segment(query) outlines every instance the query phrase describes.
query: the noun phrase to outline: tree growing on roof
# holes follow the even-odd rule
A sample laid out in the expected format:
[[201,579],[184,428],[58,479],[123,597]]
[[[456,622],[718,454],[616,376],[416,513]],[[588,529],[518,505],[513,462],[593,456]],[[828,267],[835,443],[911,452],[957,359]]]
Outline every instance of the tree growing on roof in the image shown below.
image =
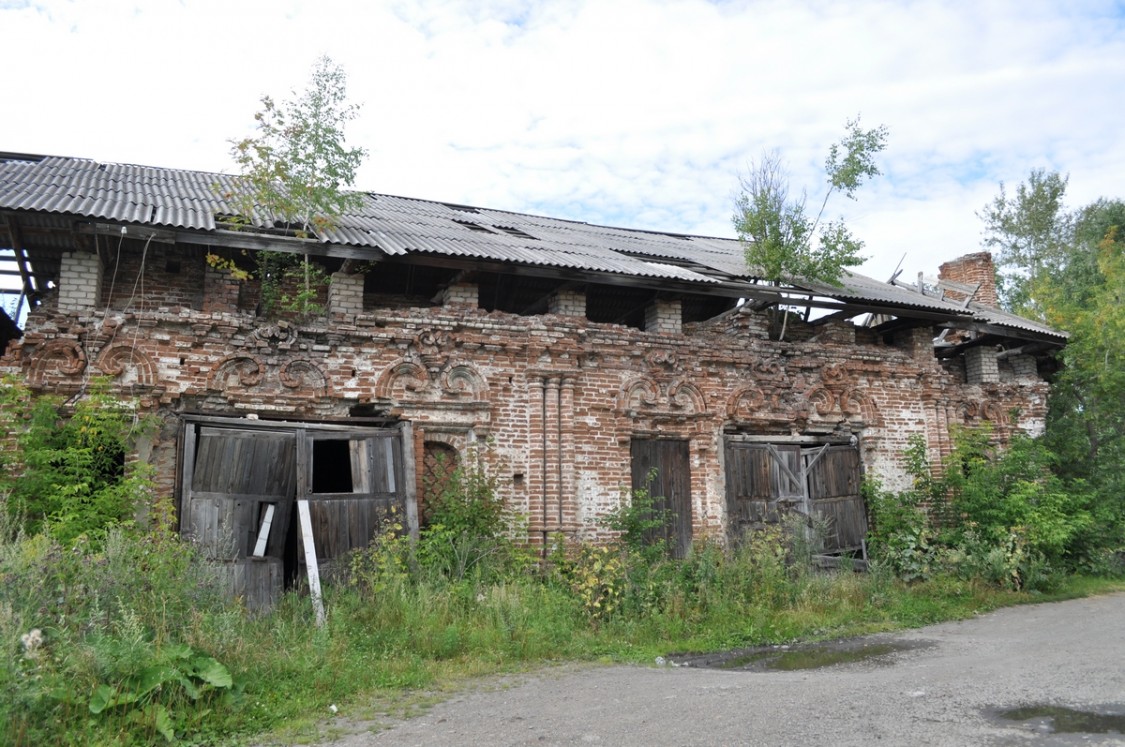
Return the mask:
[[[353,182],[367,151],[361,147],[346,146],[344,126],[358,115],[359,105],[347,103],[346,72],[326,55],[316,61],[306,90],[279,104],[268,96],[261,97],[262,108],[254,115],[256,134],[232,142],[231,154],[240,171],[233,188],[223,195],[238,215],[237,221],[250,225],[268,221],[275,228],[291,230],[301,239],[332,228],[346,211],[362,205],[362,195],[346,190]],[[298,255],[259,251],[257,258],[257,273],[262,285],[262,303],[267,312],[277,306],[304,314],[317,311],[315,286],[327,283],[327,275],[311,267],[307,253],[301,262]],[[281,288],[295,278],[304,290],[288,295]],[[234,267],[231,262],[208,256],[213,265]]]
[[267,95],[261,98],[262,108],[255,114],[256,134],[233,142],[231,153],[240,170],[236,189],[228,199],[241,215],[248,217],[263,212],[297,231],[308,234],[332,226],[345,211],[360,205],[362,196],[344,189],[352,184],[366,153],[362,147],[346,147],[344,126],[358,115],[359,105],[347,103],[346,72],[325,55],[315,62],[307,90],[280,104]]
[[819,280],[839,287],[844,269],[861,263],[863,242],[853,237],[842,219],[823,220],[830,197],[837,192],[843,192],[849,199],[855,199],[855,192],[866,179],[881,174],[874,157],[884,149],[888,132],[885,125],[863,130],[859,117],[846,122],[844,139],[830,147],[825,163],[825,171],[828,188],[815,216],[810,215],[807,208],[807,193],[803,191],[799,197],[790,197],[789,180],[777,151],[764,154],[759,161],[752,161],[746,174],[740,178],[741,191],[737,197],[733,222],[739,238],[744,245],[748,264],[761,273],[764,279],[774,283],[789,279]]

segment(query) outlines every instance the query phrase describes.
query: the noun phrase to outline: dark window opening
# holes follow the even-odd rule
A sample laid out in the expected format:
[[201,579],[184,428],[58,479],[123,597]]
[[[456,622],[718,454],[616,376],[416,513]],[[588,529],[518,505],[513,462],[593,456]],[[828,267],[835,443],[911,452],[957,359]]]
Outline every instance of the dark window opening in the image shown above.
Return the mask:
[[498,311],[526,316],[546,313],[549,307],[550,300],[560,285],[560,281],[534,277],[499,275],[481,276],[478,282],[480,307],[487,311]]
[[436,304],[434,299],[457,274],[455,270],[417,265],[397,264],[390,262],[383,262],[371,271],[366,273],[364,279],[364,308],[409,308],[428,307]]
[[646,310],[655,296],[651,290],[608,286],[590,286],[587,295],[586,315],[590,322],[619,324],[643,330],[645,326]]
[[709,297],[685,297],[681,303],[684,323],[702,322],[712,319],[737,306],[737,299],[733,298]]
[[322,439],[313,441],[312,493],[352,493],[353,483],[351,467],[352,463],[350,441],[345,439]]

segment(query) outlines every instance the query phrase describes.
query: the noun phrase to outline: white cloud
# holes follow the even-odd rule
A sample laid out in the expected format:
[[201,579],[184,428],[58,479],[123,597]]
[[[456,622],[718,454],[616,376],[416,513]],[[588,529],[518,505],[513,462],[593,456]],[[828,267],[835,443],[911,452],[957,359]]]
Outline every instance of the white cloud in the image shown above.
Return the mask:
[[345,0],[89,2],[48,1],[35,4],[0,4],[0,25],[6,29],[7,106],[2,148],[198,169],[231,169],[228,140],[248,132],[261,94],[282,97],[303,86],[313,59],[326,51],[348,70],[352,98],[364,107],[349,136],[372,153],[356,185],[364,189],[652,229],[730,235],[731,198],[740,169],[767,149],[780,149],[797,185],[820,191],[823,156],[847,118],[861,111],[866,124],[886,123],[891,131],[882,178],[860,193],[860,202],[837,201],[873,257],[868,273],[884,278],[907,250],[906,269],[932,272],[940,261],[979,248],[980,225],[974,214],[996,191],[997,181],[1020,181],[1033,166],[1070,172],[1072,203],[1118,195],[1125,154],[1116,115],[1116,95],[1125,88],[1125,25],[1115,2],[990,2],[704,2],[700,0],[433,0],[359,3]]

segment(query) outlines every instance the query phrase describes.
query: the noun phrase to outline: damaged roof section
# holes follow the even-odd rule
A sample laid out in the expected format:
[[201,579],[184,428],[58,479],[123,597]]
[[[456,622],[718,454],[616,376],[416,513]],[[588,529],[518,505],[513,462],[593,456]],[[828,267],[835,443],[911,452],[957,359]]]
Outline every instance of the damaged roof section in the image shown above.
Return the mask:
[[21,233],[51,223],[80,233],[128,233],[169,242],[300,252],[375,262],[393,260],[471,270],[485,268],[504,272],[757,301],[764,305],[783,304],[826,309],[830,319],[844,320],[867,314],[963,326],[988,325],[1063,343],[1066,336],[1037,323],[973,302],[966,304],[894,282],[885,283],[849,271],[839,287],[799,279],[782,286],[767,285],[747,263],[739,240],[618,228],[491,209],[364,192],[362,205],[310,240],[275,235],[279,222],[263,215],[251,217],[252,226],[237,231],[227,222],[236,210],[222,196],[238,188],[237,177],[214,173],[99,162],[87,159],[0,153],[0,244],[8,243],[20,268],[25,295],[34,299],[56,278],[59,254],[68,248],[37,245],[35,257],[26,255]]

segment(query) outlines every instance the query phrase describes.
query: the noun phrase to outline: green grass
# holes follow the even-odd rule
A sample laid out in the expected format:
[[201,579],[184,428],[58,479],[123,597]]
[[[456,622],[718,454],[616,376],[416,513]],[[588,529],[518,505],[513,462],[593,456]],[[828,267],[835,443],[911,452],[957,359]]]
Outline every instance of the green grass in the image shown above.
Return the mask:
[[[1121,581],[1067,576],[1051,595],[1007,591],[976,581],[937,576],[923,583],[905,584],[884,573],[814,573],[788,561],[782,547],[767,541],[729,554],[704,546],[688,560],[631,565],[628,555],[606,566],[604,553],[586,554],[603,565],[582,566],[583,560],[561,562],[547,575],[523,561],[453,580],[408,564],[382,562],[354,565],[353,574],[326,589],[327,625],[317,629],[308,597],[288,593],[271,614],[255,617],[217,595],[212,573],[175,536],[112,534],[103,546],[64,549],[45,536],[0,539],[0,744],[150,744],[163,741],[154,716],[162,708],[180,742],[188,744],[243,744],[272,733],[279,742],[317,741],[346,716],[355,728],[375,729],[396,718],[418,712],[474,677],[532,669],[564,661],[649,662],[659,655],[770,643],[837,638],[966,617],[1001,606],[1125,589]],[[138,699],[93,713],[89,705],[99,686],[117,692],[139,692],[151,669],[185,646],[195,659],[213,657],[233,675],[233,686],[196,693],[171,681]],[[619,599],[609,614],[591,605],[593,599]],[[44,643],[27,648],[20,638],[39,629]],[[402,552],[406,545],[379,544],[370,554]],[[579,592],[610,589],[609,596]]]

